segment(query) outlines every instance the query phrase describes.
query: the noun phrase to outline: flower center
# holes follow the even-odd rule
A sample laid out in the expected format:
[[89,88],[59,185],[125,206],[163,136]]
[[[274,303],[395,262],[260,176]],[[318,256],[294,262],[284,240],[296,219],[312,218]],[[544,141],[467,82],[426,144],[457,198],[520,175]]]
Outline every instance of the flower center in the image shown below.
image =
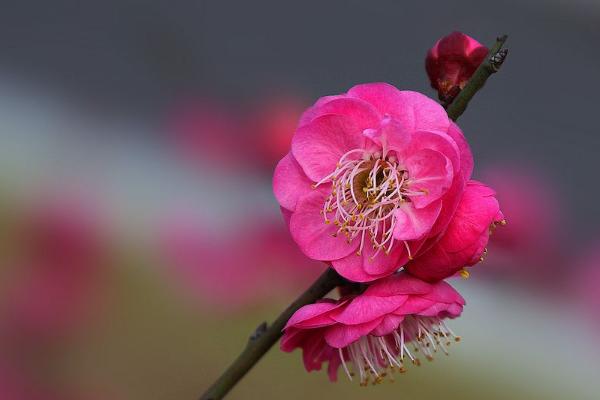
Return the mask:
[[[389,334],[384,336],[367,335],[362,337],[357,341],[342,349],[338,349],[339,355],[343,368],[350,380],[358,374],[360,378],[360,384],[366,386],[372,378],[373,384],[381,383],[386,376],[396,371],[400,373],[407,372],[403,364],[406,357],[412,363],[420,367],[420,359],[416,357],[416,353],[421,352],[431,362],[434,358],[434,354],[440,351],[448,356],[448,347],[453,341],[459,342],[461,338],[454,333],[444,322],[441,318],[431,317],[407,316],[396,330]],[[348,363],[352,363],[352,369],[349,368]],[[413,352],[408,348],[411,343]],[[393,381],[393,377],[389,378]]]
[[[369,153],[362,149],[356,149],[348,152],[341,157],[334,171],[315,185],[315,187],[327,183],[331,183],[331,194],[326,197],[321,213],[326,224],[333,223],[340,228],[332,235],[345,234],[348,244],[358,238],[361,242],[356,254],[361,255],[368,238],[375,252],[370,258],[374,258],[381,251],[389,255],[395,241],[393,235],[396,222],[394,215],[395,210],[404,202],[411,200],[406,196],[415,194],[408,189],[410,181],[408,172],[398,161],[393,152],[389,152],[384,156],[379,153]],[[350,158],[351,155],[362,152],[362,158]],[[405,246],[410,251],[405,241]]]

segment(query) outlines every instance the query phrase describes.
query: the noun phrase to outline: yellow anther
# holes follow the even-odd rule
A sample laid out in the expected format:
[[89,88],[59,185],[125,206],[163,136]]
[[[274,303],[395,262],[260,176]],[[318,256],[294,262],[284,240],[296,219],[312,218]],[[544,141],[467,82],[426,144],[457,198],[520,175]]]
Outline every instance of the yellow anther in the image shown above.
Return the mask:
[[470,277],[470,273],[465,269],[462,269],[460,272],[460,276],[464,279],[468,279]]

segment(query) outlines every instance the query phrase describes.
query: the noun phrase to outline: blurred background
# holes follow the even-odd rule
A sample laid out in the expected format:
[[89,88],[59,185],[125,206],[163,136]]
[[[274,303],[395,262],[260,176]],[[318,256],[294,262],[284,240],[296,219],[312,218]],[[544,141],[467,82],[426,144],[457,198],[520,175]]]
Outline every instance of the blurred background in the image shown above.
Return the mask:
[[453,282],[469,302],[462,317],[451,325],[465,339],[445,358],[412,370],[394,383],[365,389],[343,379],[332,385],[324,373],[305,373],[299,353],[284,354],[275,349],[231,392],[230,399],[362,399],[407,398],[430,399],[599,399],[600,251],[598,96],[600,89],[600,2],[595,0],[406,2],[390,1],[142,1],[22,1],[3,4],[0,25],[0,400],[195,399],[239,353],[251,331],[263,320],[270,320],[325,268],[306,259],[292,244],[270,189],[275,162],[286,153],[299,113],[320,96],[340,93],[361,82],[384,81],[433,96],[424,69],[424,54],[441,36],[458,29],[489,46],[500,33],[508,33],[510,54],[501,72],[477,95],[460,122],[476,156],[475,176],[495,188],[510,225],[496,231],[487,260],[471,270],[471,279]]

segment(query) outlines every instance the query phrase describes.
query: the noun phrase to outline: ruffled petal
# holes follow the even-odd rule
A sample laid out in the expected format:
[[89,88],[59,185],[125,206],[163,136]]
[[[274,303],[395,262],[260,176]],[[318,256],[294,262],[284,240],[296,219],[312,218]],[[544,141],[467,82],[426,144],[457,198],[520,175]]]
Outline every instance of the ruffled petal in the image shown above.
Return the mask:
[[443,107],[433,100],[424,95],[417,92],[409,91],[401,91],[389,84],[385,83],[370,83],[355,86],[348,91],[348,96],[362,99],[372,104],[381,114],[390,116],[402,124],[410,131],[422,130],[447,131],[449,124],[449,119]]
[[324,301],[304,306],[297,310],[288,321],[284,329],[287,329],[291,327],[314,328],[335,323],[336,322],[326,315],[346,303],[342,302],[339,303],[332,300],[330,301]]
[[[363,129],[347,117],[335,115],[324,115],[301,127],[297,130],[292,140],[292,154],[304,171],[308,178],[315,182],[319,182],[334,171],[341,156],[351,150],[364,148],[366,139],[362,134]],[[353,157],[359,157],[359,153]]]
[[433,203],[426,207],[418,209],[411,203],[407,202],[403,204],[395,211],[396,225],[394,229],[394,238],[398,240],[416,240],[424,238],[428,234],[435,222],[441,210],[442,203],[438,201]]
[[432,285],[405,273],[399,273],[376,282],[369,286],[364,293],[365,295],[382,297],[402,295],[419,295],[429,293],[432,289]]
[[464,178],[466,182],[470,179],[474,168],[474,161],[471,149],[462,132],[458,125],[453,122],[452,121],[447,132],[447,133],[454,141],[458,147],[460,156],[460,168]]
[[340,324],[325,328],[324,332],[325,341],[331,346],[335,348],[343,348],[359,339],[359,338],[368,334],[376,327],[380,324],[383,318],[378,318],[366,323],[355,325],[346,325]]
[[440,198],[443,194],[447,192],[453,181],[453,168],[449,159],[439,152],[431,149],[422,149],[404,160],[404,164],[409,172],[409,182],[407,186],[411,194],[408,195],[416,209],[421,209],[429,205]]
[[336,97],[324,103],[315,109],[311,121],[318,117],[326,115],[336,115],[345,117],[361,129],[373,128],[378,126],[381,117],[377,110],[369,103],[360,99],[348,97]]
[[339,323],[347,325],[354,325],[366,323],[372,321],[392,312],[403,304],[407,300],[408,296],[404,295],[391,296],[387,297],[382,297],[362,295],[355,298],[348,304],[337,312],[331,314],[332,319]]
[[377,336],[382,336],[387,335],[398,329],[398,328],[404,319],[404,315],[398,315],[390,314],[385,316],[380,324],[373,330],[371,334]]
[[403,245],[399,245],[393,249],[387,256],[382,249],[375,257],[374,255],[375,251],[369,242],[364,247],[361,255],[351,254],[346,257],[336,260],[332,264],[335,270],[341,275],[347,279],[357,282],[369,282],[391,274],[397,270],[408,261],[408,255]]
[[354,252],[358,245],[357,241],[347,243],[344,235],[336,235],[338,227],[333,224],[326,224],[323,217],[320,213],[323,209],[324,202],[329,192],[329,188],[318,188],[308,195],[303,197],[298,203],[290,221],[290,231],[294,239],[304,254],[313,259],[327,261],[335,260],[346,256]]
[[453,219],[444,236],[444,248],[450,252],[457,252],[470,246],[477,241],[480,236],[487,230],[499,211],[499,206],[498,202],[494,196],[494,191],[481,183],[474,181],[469,181],[463,195]]
[[273,181],[273,190],[276,198],[280,205],[287,210],[294,211],[299,198],[310,193],[312,190],[311,185],[312,183],[305,174],[291,153],[286,154],[277,165],[275,169]]

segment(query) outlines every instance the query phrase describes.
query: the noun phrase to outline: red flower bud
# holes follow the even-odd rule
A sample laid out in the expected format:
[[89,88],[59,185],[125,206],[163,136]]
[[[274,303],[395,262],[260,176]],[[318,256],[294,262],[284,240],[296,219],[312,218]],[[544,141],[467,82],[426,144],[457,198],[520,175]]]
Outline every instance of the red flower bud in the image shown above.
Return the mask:
[[488,52],[487,48],[469,36],[463,33],[455,31],[437,41],[435,45],[429,50],[426,59],[426,70],[430,80],[431,86],[438,91],[438,96],[443,104],[449,104],[464,87],[477,68],[484,60]]

